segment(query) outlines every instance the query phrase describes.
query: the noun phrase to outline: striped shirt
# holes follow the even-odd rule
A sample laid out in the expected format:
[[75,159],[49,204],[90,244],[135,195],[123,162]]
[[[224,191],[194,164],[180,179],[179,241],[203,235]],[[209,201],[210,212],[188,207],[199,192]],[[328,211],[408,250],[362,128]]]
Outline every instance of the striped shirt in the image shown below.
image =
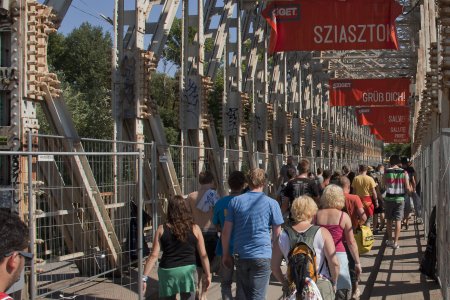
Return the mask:
[[388,168],[384,174],[385,182],[386,194],[385,201],[392,201],[399,202],[404,201],[404,197],[406,192],[406,182],[408,182],[409,178],[408,174],[404,169],[400,168]]
[[13,298],[12,298],[8,295],[6,293],[0,292],[0,300],[13,300]]

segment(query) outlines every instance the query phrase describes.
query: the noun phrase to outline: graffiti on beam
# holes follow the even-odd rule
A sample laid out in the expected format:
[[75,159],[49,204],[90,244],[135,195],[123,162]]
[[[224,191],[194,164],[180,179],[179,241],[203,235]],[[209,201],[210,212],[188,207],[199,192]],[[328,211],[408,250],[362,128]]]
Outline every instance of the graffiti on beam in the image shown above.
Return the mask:
[[[134,85],[135,81],[135,59],[133,56],[129,57],[130,56],[125,55],[122,62],[121,69],[121,75],[123,79],[123,88],[121,91],[120,99],[123,99],[123,112],[124,118],[133,118],[135,115],[134,103],[135,99]],[[118,102],[118,111],[120,111],[120,105]]]
[[229,107],[226,113],[227,119],[228,120],[227,125],[227,130],[226,134],[231,136],[235,136],[238,135],[238,129],[239,124],[238,119],[239,110],[240,109],[236,108]]
[[255,117],[254,115],[255,123],[255,127],[256,137],[257,141],[264,141],[265,139],[266,123],[265,121],[267,112],[266,104],[264,103],[256,103],[255,108]]
[[15,73],[15,69],[10,67],[0,67],[0,90],[9,90],[10,83],[17,78]]
[[11,167],[11,182],[14,187],[18,182],[20,169],[19,155],[14,155],[12,156]]
[[239,93],[235,91],[230,91],[227,97],[227,101],[225,110],[224,114],[223,127],[223,131],[225,136],[235,136],[239,135],[241,118],[240,106],[242,106]]
[[185,88],[183,92],[182,102],[183,108],[183,117],[184,121],[181,127],[185,129],[197,129],[199,126],[199,108],[200,110],[199,101],[200,101],[199,94],[199,86],[197,82],[198,77],[194,76],[190,76],[187,80]]

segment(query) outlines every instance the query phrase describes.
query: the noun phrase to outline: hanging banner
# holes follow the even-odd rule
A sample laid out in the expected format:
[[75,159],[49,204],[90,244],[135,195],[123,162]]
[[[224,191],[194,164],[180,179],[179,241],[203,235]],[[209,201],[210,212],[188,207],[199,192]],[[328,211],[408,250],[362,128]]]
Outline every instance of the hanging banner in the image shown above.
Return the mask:
[[340,50],[395,49],[399,49],[396,33],[395,20],[402,12],[402,6],[394,0],[373,0],[369,1],[363,0],[296,0],[292,1],[271,1],[261,13],[271,27],[269,53],[288,51]]
[[410,140],[409,131],[409,123],[408,126],[401,126],[385,128],[382,127],[380,128],[371,127],[371,133],[374,134],[377,139],[382,140],[386,142],[400,141],[401,140],[408,141]]
[[383,127],[385,126],[370,127],[371,133],[373,134],[377,134],[383,136],[385,136],[397,134],[409,134],[409,122],[407,126],[393,126]]
[[381,124],[385,124],[391,126],[398,126],[409,122],[410,114],[410,108],[405,106],[400,107],[367,107],[357,108],[355,111],[357,119],[358,125],[368,125],[368,126]]
[[376,139],[384,142],[385,143],[403,144],[410,143],[411,141],[412,140],[408,137],[409,138],[398,138],[400,139],[394,138],[385,138],[375,135],[375,137]]
[[410,79],[406,78],[386,78],[384,79],[331,79],[329,82],[329,90],[330,106],[406,106],[410,95],[409,89]]

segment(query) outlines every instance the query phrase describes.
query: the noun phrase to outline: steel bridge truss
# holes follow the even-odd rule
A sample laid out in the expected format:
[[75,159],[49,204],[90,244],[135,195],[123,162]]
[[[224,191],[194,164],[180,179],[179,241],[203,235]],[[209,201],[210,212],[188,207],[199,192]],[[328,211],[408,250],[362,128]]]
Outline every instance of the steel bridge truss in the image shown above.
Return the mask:
[[[158,192],[166,197],[175,194],[186,194],[186,175],[188,171],[196,174],[207,167],[216,174],[219,191],[227,193],[226,179],[230,171],[261,167],[267,171],[269,182],[275,185],[284,156],[290,154],[313,158],[318,165],[327,168],[340,167],[344,161],[361,161],[371,163],[381,160],[382,142],[376,141],[367,128],[357,126],[353,109],[345,107],[330,107],[328,99],[328,82],[330,78],[395,77],[413,76],[416,69],[418,37],[417,20],[420,16],[414,2],[401,1],[407,13],[397,20],[401,49],[397,51],[295,52],[268,55],[267,50],[270,29],[260,14],[267,2],[225,0],[221,1],[136,0],[134,9],[125,11],[124,0],[117,0],[114,10],[114,49],[112,79],[113,116],[115,121],[114,140],[132,142],[135,151],[145,151],[144,141],[153,141],[156,148],[154,156],[160,158],[157,164],[144,163],[144,200],[157,201],[156,186],[151,175],[155,168],[158,172]],[[48,34],[54,32],[66,13],[71,1],[46,1],[54,10],[33,0],[10,0],[6,15],[0,16],[3,37],[10,43],[10,64],[2,67],[3,74],[1,90],[10,103],[10,119],[7,125],[1,123],[0,135],[8,138],[0,147],[5,150],[28,150],[29,145],[37,149],[37,137],[29,143],[29,137],[37,135],[39,128],[36,116],[36,105],[42,105],[47,118],[57,134],[68,139],[60,145],[64,151],[84,153],[84,145],[78,135],[64,102],[56,75],[49,72],[46,58]],[[164,125],[159,115],[157,103],[150,95],[150,79],[159,63],[172,25],[180,10],[182,18],[182,63],[180,71],[180,128],[182,135],[180,152],[181,168],[176,168],[164,132]],[[109,265],[120,266],[123,241],[118,236],[87,157],[82,154],[64,158],[71,167],[80,193],[67,201],[77,203],[76,199],[88,199],[89,205],[84,216],[98,224],[102,230],[96,237],[91,237],[80,228],[65,228],[69,231],[67,243],[73,245],[75,254],[87,251],[73,242],[73,237],[92,241],[108,252]],[[21,211],[26,212],[31,201],[24,190],[29,171],[36,179],[36,166],[29,170],[25,161],[20,159],[8,175]],[[224,89],[219,133],[224,137],[220,140],[207,102],[218,74],[223,74]],[[122,181],[121,160],[115,157],[113,204],[122,197],[118,183]],[[56,185],[62,177],[50,178],[44,174],[47,184]],[[120,143],[114,143],[112,152],[124,152],[124,146]],[[185,160],[184,146],[197,150]],[[157,20],[149,21],[150,14],[159,14]],[[194,41],[189,40],[189,33],[192,29],[195,33]],[[52,175],[58,171],[57,166],[51,164]],[[209,48],[205,47],[206,40],[213,45]],[[80,266],[80,272],[89,273]],[[424,96],[433,98],[431,93]]]

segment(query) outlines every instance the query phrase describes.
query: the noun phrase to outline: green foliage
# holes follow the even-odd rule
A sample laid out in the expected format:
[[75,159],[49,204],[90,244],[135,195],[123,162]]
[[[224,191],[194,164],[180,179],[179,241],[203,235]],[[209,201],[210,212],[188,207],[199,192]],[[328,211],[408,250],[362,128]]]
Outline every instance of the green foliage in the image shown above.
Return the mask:
[[222,103],[224,88],[224,75],[223,68],[220,68],[215,78],[213,85],[213,89],[208,98],[208,104],[209,112],[213,115],[214,124],[219,141],[222,141],[223,139],[219,137],[223,136],[222,127]]
[[389,144],[384,147],[384,153],[386,158],[388,158],[392,155],[396,154],[402,156],[411,157],[411,145],[409,144]]
[[150,85],[150,91],[151,97],[158,103],[158,110],[163,123],[167,141],[170,144],[179,144],[180,137],[179,132],[179,84],[178,79],[169,77],[167,74],[161,73],[154,73],[151,78]]
[[59,46],[55,55],[51,53],[54,49],[49,47],[49,56],[53,56],[52,61],[56,70],[63,70],[66,80],[76,88],[84,93],[88,92],[105,92],[97,90],[99,86],[109,88],[111,83],[111,52],[112,42],[109,33],[104,34],[101,27],[94,27],[88,23],[84,23],[78,28],[73,30],[63,41],[63,51]]
[[[84,22],[79,28],[75,29],[66,37],[61,34],[50,35],[48,49],[48,59],[51,68],[57,72],[59,79],[62,83],[63,97],[72,116],[77,130],[80,137],[85,137],[111,139],[113,131],[113,123],[111,109],[110,91],[111,87],[111,52],[112,42],[109,33],[103,33],[101,27],[96,27]],[[38,114],[41,131],[51,131],[46,123],[44,114],[41,110]]]
[[[181,51],[182,41],[182,36],[181,19],[175,18],[174,20],[163,51],[162,57],[166,60],[171,62],[179,68],[181,65],[181,59],[182,55]],[[196,32],[196,28],[190,27],[188,29],[188,38],[189,44],[193,44]]]
[[55,65],[59,65],[64,58],[64,55],[66,48],[64,35],[59,33],[54,33],[49,36],[48,45],[48,62],[51,67],[54,67]]

